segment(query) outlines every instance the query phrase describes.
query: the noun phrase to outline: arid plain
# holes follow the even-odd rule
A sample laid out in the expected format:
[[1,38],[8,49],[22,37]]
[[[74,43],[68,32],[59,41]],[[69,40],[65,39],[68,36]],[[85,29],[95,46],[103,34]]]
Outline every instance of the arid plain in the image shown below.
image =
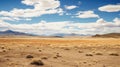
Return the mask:
[[36,38],[29,37],[25,37],[27,38],[0,38],[0,67],[120,67],[120,38],[90,38],[92,37],[84,38],[71,38],[73,37],[67,38],[40,38],[34,37]]

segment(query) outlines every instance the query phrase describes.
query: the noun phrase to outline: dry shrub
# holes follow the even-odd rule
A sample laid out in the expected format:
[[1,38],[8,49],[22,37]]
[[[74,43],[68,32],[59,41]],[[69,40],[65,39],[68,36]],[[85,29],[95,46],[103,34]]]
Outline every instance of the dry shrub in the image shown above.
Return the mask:
[[71,50],[69,48],[65,48],[64,50]]
[[37,50],[40,52],[42,52],[42,50]]
[[5,49],[4,45],[3,47],[2,45],[1,49]]
[[31,55],[27,55],[26,58],[35,58]]
[[45,59],[45,60],[49,58],[45,57],[42,57],[41,59]]
[[96,53],[96,55],[104,55],[101,53]]
[[78,53],[83,53],[83,51],[78,51]]
[[55,56],[56,57],[52,57],[55,59],[59,58]]
[[86,56],[94,56],[91,54],[86,54]]
[[119,56],[119,54],[115,53],[111,53],[108,55],[115,56]]
[[35,60],[33,61],[29,64],[39,66],[43,66],[45,64],[40,60]]

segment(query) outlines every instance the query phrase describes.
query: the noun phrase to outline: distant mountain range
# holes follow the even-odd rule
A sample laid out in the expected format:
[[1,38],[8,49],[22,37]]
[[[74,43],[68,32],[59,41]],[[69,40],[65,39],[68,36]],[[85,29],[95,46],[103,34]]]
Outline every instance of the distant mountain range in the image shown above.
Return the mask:
[[109,38],[120,38],[120,33],[110,33],[106,34],[101,34],[103,35],[97,34],[91,37],[96,37]]
[[7,31],[0,31],[0,36],[10,35],[8,36],[12,35],[16,35],[27,36],[32,36],[34,35],[30,34],[20,32],[9,30],[5,30]]
[[46,37],[54,37],[61,38],[67,36],[87,36],[85,35],[81,34],[83,35],[79,34],[72,33],[68,34],[62,33],[58,33],[51,35],[47,36],[43,35],[37,35],[25,33],[11,30],[8,30],[4,31],[0,31],[0,36],[33,36]]
[[67,34],[63,33],[58,33],[56,34],[51,35],[54,36],[60,37],[69,36],[87,36],[89,35],[79,34],[71,33]]
[[[7,31],[0,31],[0,36],[37,36],[39,35],[35,35],[21,32],[9,30],[5,30]],[[67,36],[91,36],[89,35],[77,34],[73,33],[69,34],[59,33],[51,35],[48,36],[40,35],[38,36],[42,37],[59,37],[59,38]],[[92,36],[92,37],[96,37],[109,38],[120,38],[120,33],[110,33],[106,34],[101,34],[103,35],[97,34]]]

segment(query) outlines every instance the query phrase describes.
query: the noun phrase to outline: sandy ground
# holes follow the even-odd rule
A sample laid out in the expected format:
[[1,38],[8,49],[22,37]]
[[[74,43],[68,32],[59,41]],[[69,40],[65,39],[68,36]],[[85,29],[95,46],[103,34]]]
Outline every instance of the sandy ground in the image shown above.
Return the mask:
[[[0,38],[0,67],[120,67],[120,39],[110,38]],[[36,60],[36,61],[40,59],[43,64],[41,65],[37,63],[38,64],[31,64],[31,63]]]

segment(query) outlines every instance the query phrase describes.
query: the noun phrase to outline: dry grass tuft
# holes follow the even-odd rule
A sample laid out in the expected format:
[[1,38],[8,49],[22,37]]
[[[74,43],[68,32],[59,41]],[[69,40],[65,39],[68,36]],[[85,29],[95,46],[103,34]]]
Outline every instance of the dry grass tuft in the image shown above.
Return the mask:
[[64,50],[71,50],[69,48],[65,48]]
[[37,50],[40,52],[42,52],[42,50]]
[[119,54],[115,53],[111,53],[108,55],[115,56],[119,56]]
[[83,53],[83,51],[78,51],[78,53]]
[[49,58],[45,57],[40,58],[43,59],[47,60]]
[[26,58],[35,58],[31,55],[27,55]]
[[55,59],[59,58],[55,56],[56,57],[52,57]]
[[94,56],[91,54],[86,54],[86,56]]
[[101,53],[96,53],[96,55],[104,55]]
[[33,61],[29,64],[39,66],[43,66],[45,64],[40,60],[35,60]]
[[1,49],[5,49],[6,48],[2,46]]

